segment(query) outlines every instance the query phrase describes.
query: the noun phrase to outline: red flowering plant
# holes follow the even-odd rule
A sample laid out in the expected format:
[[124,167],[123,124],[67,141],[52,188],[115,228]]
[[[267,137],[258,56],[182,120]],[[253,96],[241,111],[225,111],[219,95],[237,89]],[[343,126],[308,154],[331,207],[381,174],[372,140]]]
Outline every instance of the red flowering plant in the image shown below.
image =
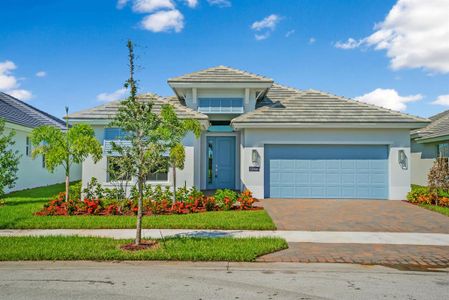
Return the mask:
[[173,213],[178,214],[184,214],[188,212],[187,207],[186,209],[186,204],[183,202],[177,202],[173,203],[171,209],[169,210]]
[[255,202],[258,202],[258,200],[252,196],[252,192],[247,189],[245,189],[239,196],[237,201],[239,202],[241,211],[242,210],[245,210],[252,209]]
[[216,209],[215,197],[211,197],[203,196],[202,201],[202,205],[205,209],[207,211],[212,211]]
[[[194,188],[187,189],[182,187],[177,195],[181,197],[176,202],[172,203],[167,193],[159,192],[160,188],[155,190],[144,199],[143,208],[145,215],[171,214],[179,214],[198,213],[207,211],[230,210],[237,209],[244,210],[255,209],[253,205],[258,200],[252,196],[251,192],[247,190],[239,194],[231,190],[217,190],[214,196],[204,196],[204,194]],[[47,216],[98,215],[106,216],[111,215],[135,215],[138,209],[136,199],[130,198],[120,200],[104,198],[86,198],[82,201],[75,199],[70,199],[66,203],[65,198],[65,193],[61,193],[46,203],[41,211],[37,212],[36,215]],[[440,199],[440,205],[449,206],[449,197],[442,196]],[[429,200],[424,197],[420,197],[419,202],[425,202]]]

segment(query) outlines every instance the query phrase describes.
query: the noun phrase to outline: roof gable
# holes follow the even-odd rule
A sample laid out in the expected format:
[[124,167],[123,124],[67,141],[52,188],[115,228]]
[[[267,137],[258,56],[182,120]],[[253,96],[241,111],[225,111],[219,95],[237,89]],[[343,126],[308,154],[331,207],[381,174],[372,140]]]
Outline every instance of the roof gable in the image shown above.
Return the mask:
[[241,83],[248,82],[257,82],[272,83],[273,81],[272,79],[259,75],[221,65],[222,66],[217,66],[191,73],[186,74],[178,77],[170,78],[168,82],[222,82],[230,83],[235,82]]
[[[153,101],[153,112],[159,113],[163,104],[170,104],[174,106],[175,111],[179,118],[190,118],[207,120],[209,118],[207,116],[189,108],[183,105],[179,102],[178,98],[174,96],[165,98],[159,96],[155,94],[142,94],[137,96],[139,101]],[[117,101],[112,101],[93,108],[71,114],[67,117],[70,119],[107,119],[112,120],[115,116],[121,104],[121,100]]]
[[65,125],[64,121],[38,109],[15,98],[5,93],[0,92],[0,117],[11,123],[27,127],[32,128],[45,125],[49,125],[58,127],[65,130]]

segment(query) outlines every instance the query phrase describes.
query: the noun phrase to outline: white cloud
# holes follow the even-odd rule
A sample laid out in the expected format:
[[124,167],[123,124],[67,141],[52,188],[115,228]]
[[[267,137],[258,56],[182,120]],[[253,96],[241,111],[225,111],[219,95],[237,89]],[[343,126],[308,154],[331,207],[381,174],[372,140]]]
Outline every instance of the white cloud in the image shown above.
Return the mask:
[[385,89],[377,88],[371,92],[355,98],[356,100],[367,103],[372,104],[394,110],[399,111],[403,111],[407,108],[406,103],[418,101],[424,97],[420,94],[404,96],[400,96],[396,90],[392,89]]
[[363,40],[356,40],[352,38],[350,38],[345,42],[343,42],[339,41],[335,43],[335,47],[341,49],[345,49],[345,50],[349,49],[353,49],[359,47],[363,42]]
[[195,8],[198,4],[198,0],[185,0],[185,1],[188,7],[189,6],[191,8]]
[[[398,0],[383,21],[375,26],[375,32],[369,36],[353,43],[356,47],[365,44],[369,46],[373,46],[376,50],[386,50],[392,69],[396,70],[406,68],[421,68],[436,72],[445,73],[449,73],[449,1],[445,0]],[[350,46],[342,49],[353,49]]]
[[39,71],[34,75],[37,77],[44,77],[48,74],[44,71]]
[[287,37],[287,38],[294,34],[295,32],[295,30],[288,30],[290,31],[286,32],[285,37]]
[[133,5],[132,7],[133,11],[140,13],[148,13],[161,9],[173,9],[175,8],[174,3],[170,0],[135,0],[133,1]]
[[119,100],[123,98],[126,94],[127,90],[126,88],[122,88],[110,93],[101,93],[97,95],[96,99],[103,102],[107,102]]
[[11,61],[7,60],[0,63],[0,91],[4,92],[8,94],[21,100],[27,100],[31,99],[33,95],[30,91],[24,89],[20,89],[20,84],[16,77],[12,75],[12,71],[18,67]]
[[308,43],[310,44],[314,44],[316,42],[316,38],[312,37],[310,37]]
[[281,19],[280,15],[272,14],[259,21],[255,21],[251,26],[251,30],[252,29],[257,32],[259,32],[255,34],[255,39],[258,40],[263,40],[269,37],[274,30],[275,30],[278,23],[279,23]]
[[11,71],[16,69],[17,68],[15,64],[11,61],[7,61],[0,63],[0,90],[7,90],[12,89],[18,86],[18,85],[17,81],[15,77],[11,75]]
[[176,10],[160,11],[155,13],[147,16],[142,20],[141,24],[144,29],[154,32],[168,32],[172,31],[179,32],[183,30],[184,24],[184,17],[179,11],[175,9]]
[[227,7],[231,7],[232,5],[231,1],[227,0],[207,0],[209,4],[209,5],[213,6],[217,6],[223,8]]
[[431,103],[433,104],[441,105],[445,106],[449,106],[449,94],[444,94],[446,95],[442,95],[438,96],[436,100]]
[[25,101],[31,99],[33,96],[31,92],[27,90],[21,89],[13,89],[15,90],[6,91],[6,93],[18,99]]
[[126,6],[126,4],[130,1],[128,0],[118,0],[116,6],[119,9],[121,9]]
[[280,20],[280,18],[278,15],[274,14],[272,14],[259,21],[254,22],[251,26],[251,28],[257,31],[259,31],[267,29],[273,30],[277,27],[276,26]]
[[263,40],[268,38],[271,34],[271,32],[267,32],[263,34],[255,34],[255,39],[259,41],[259,40]]

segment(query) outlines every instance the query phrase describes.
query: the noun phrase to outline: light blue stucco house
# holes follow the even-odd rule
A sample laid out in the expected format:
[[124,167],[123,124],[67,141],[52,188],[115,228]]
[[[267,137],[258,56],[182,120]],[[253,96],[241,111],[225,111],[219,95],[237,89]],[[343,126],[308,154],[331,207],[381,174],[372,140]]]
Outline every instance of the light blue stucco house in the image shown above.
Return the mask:
[[412,170],[412,184],[422,185],[427,186],[427,176],[437,157],[449,157],[449,110],[445,111],[430,117],[431,123],[422,128],[411,131]]
[[[156,110],[164,103],[171,103],[180,117],[196,118],[206,127],[199,140],[190,135],[185,137],[186,159],[185,169],[177,172],[179,182],[204,190],[222,188],[241,190],[248,188],[259,198],[303,198],[370,199],[404,199],[410,188],[411,179],[410,168],[410,130],[426,126],[429,120],[385,109],[316,90],[301,90],[277,84],[270,78],[223,66],[219,66],[169,79],[168,83],[174,92],[174,96],[157,98],[155,105]],[[120,129],[107,127],[120,103],[116,101],[70,115],[70,123],[87,123],[93,125],[97,136],[106,149],[111,140],[117,137]],[[83,165],[83,184],[95,177],[106,186],[113,184],[107,174],[107,167],[111,160],[106,156],[96,164],[88,159]],[[148,182],[152,184],[170,185],[170,171],[157,174],[149,174]],[[141,94],[140,99],[144,101],[150,96]]]

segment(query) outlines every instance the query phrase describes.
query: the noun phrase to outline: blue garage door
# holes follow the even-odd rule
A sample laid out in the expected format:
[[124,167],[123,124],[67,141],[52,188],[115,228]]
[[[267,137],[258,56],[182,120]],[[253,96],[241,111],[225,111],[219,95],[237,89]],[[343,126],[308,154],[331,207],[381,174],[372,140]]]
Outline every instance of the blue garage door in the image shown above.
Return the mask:
[[388,199],[388,146],[380,145],[265,145],[265,198],[343,198]]

